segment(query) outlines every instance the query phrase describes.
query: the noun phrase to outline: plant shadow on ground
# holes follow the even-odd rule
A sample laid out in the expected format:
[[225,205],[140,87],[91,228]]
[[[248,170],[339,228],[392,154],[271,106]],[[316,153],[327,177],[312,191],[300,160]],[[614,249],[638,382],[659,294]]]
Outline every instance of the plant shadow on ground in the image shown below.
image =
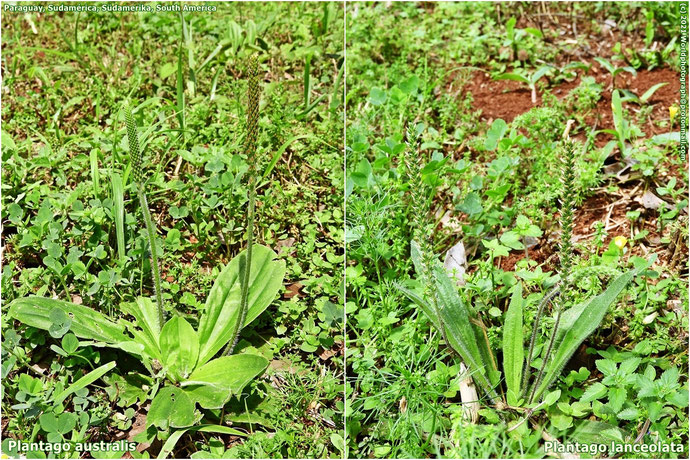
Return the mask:
[[[230,422],[246,437],[197,432],[184,435],[172,455],[179,458],[264,457],[325,457],[341,455],[342,443],[343,312],[340,274],[343,257],[342,118],[343,11],[341,5],[220,3],[215,13],[184,13],[184,32],[180,13],[32,13],[3,14],[3,79],[5,87],[2,109],[3,302],[33,294],[85,305],[113,318],[125,317],[119,305],[153,295],[146,239],[132,181],[122,107],[126,101],[135,101],[134,116],[147,151],[144,160],[152,218],[158,230],[163,300],[169,317],[180,317],[196,328],[209,290],[224,265],[245,247],[245,225],[247,159],[243,150],[246,110],[246,58],[252,54],[261,56],[262,95],[259,125],[259,171],[255,241],[274,250],[286,264],[285,285],[276,301],[243,332],[236,352],[260,354],[271,362],[264,376],[246,387],[241,397],[232,399],[225,409],[239,415]],[[3,316],[3,452],[11,454],[7,440],[137,441],[136,458],[155,457],[165,439],[141,442],[153,384],[140,363],[117,351],[89,346],[75,348],[68,330],[47,334]],[[40,403],[97,366],[115,360],[118,368],[64,401],[60,428],[40,421]],[[205,414],[218,423],[221,413]]]
[[[348,4],[346,15],[348,29],[346,235],[348,262],[346,270],[347,366],[347,454],[354,458],[539,458],[548,456],[544,441],[677,443],[688,449],[687,163],[678,156],[678,8],[672,4],[447,3]],[[471,379],[429,317],[401,292],[400,285],[427,296],[410,256],[410,242],[420,219],[431,221],[424,240],[432,255],[463,272],[460,298],[484,324],[489,350],[500,350],[510,298],[516,285],[523,285],[524,333],[531,334],[538,304],[561,279],[559,253],[562,188],[562,136],[568,120],[574,120],[570,134],[576,146],[573,229],[573,302],[584,301],[604,291],[619,274],[656,257],[652,267],[636,277],[609,308],[597,330],[580,345],[551,387],[552,395],[534,413],[493,403],[479,390],[479,403],[462,395]],[[539,372],[555,320],[548,307],[537,330],[533,373]],[[654,457],[682,457],[686,453],[656,452]]]

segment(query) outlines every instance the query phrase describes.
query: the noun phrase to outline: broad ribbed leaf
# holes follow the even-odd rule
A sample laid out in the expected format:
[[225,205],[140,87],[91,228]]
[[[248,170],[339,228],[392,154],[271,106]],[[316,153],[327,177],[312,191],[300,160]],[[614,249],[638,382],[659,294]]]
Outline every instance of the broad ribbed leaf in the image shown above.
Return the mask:
[[166,323],[161,332],[160,337],[160,343],[161,355],[163,364],[172,375],[177,382],[188,377],[192,372],[196,366],[199,353],[199,343],[197,333],[185,319],[180,317],[174,317]]
[[521,383],[524,354],[523,319],[523,308],[522,285],[518,282],[514,288],[506,315],[503,333],[503,367],[505,375],[508,399],[509,405],[516,405],[521,393],[520,383]]
[[159,321],[159,317],[157,308],[150,298],[140,297],[142,298],[137,298],[136,303],[129,303],[126,308],[127,312],[136,318],[138,322],[137,325],[157,344],[161,332],[162,326]]
[[[235,325],[239,320],[240,296],[239,259],[240,255],[247,254],[245,250],[229,262],[216,280],[207,299],[205,309],[199,324],[199,338],[200,344],[199,365],[204,364],[231,340]],[[277,255],[271,249],[261,245],[253,245],[249,289],[248,310],[243,327],[249,324],[267,308],[281,288],[285,271],[285,262],[276,260]]]
[[245,386],[264,371],[268,365],[268,360],[258,355],[240,354],[215,359],[195,370],[189,378],[181,383],[191,398],[207,409],[220,408],[227,402],[232,395],[239,395]]
[[146,418],[146,426],[154,425],[163,430],[167,430],[170,427],[178,428],[191,426],[195,423],[194,407],[194,403],[186,393],[185,391],[180,388],[169,386],[159,390],[152,402]]
[[[400,283],[396,283],[396,288],[402,292],[408,299],[417,304],[431,321],[434,327],[440,331],[439,315],[436,314],[434,309],[429,303],[427,299],[421,294],[417,280],[409,280],[404,284]],[[501,375],[496,366],[494,358],[492,353],[482,331],[483,326],[472,324],[475,334],[478,338],[477,345],[479,349],[481,357],[481,361],[488,370],[488,376],[493,387],[499,386]],[[450,342],[449,344],[455,351],[459,345],[454,345],[456,342],[450,337],[450,333],[446,326],[446,336]]]
[[[127,331],[134,337],[130,341],[117,344],[107,344],[109,346],[119,348],[129,353],[138,355],[142,358],[155,359],[161,362],[161,356],[158,344],[153,343],[152,339],[132,323],[123,319],[118,320],[127,327]],[[94,346],[104,346],[106,344],[95,342]]]
[[10,303],[8,315],[27,325],[48,331],[53,323],[50,317],[50,312],[56,308],[66,313],[72,320],[70,329],[77,337],[99,341],[111,344],[127,342],[132,340],[124,334],[124,327],[112,321],[104,315],[84,306],[58,300],[35,296],[17,299]]
[[562,337],[546,369],[545,376],[535,395],[536,400],[545,391],[558,376],[569,360],[583,341],[598,328],[608,309],[616,300],[621,293],[638,273],[646,268],[646,266],[628,272],[615,279],[602,294],[592,298],[583,305],[577,305],[562,314],[568,320],[563,326],[563,330],[559,329],[558,336]]

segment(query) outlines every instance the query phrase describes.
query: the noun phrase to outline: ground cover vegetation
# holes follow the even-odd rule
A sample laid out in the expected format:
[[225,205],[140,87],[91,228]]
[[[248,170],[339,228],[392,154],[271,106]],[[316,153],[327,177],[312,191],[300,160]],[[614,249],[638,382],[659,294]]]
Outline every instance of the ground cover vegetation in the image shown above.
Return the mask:
[[223,4],[213,13],[35,13],[3,15],[2,241],[3,245],[2,298],[2,452],[15,457],[20,453],[9,441],[82,443],[126,441],[136,447],[129,452],[27,452],[28,458],[127,458],[328,457],[343,453],[343,302],[342,297],[343,185],[342,154],[343,12],[340,4]]
[[545,451],[546,443],[678,443],[684,452],[655,452],[651,457],[683,457],[688,449],[687,162],[678,156],[678,5],[670,3],[423,3],[348,4],[347,9],[346,266],[346,448],[351,458],[530,458],[563,455]]

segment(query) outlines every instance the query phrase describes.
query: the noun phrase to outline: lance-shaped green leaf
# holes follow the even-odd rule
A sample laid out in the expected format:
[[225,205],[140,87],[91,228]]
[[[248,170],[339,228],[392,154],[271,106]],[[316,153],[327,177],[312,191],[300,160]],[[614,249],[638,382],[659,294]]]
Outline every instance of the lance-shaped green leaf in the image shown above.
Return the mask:
[[204,432],[222,434],[229,434],[235,436],[245,437],[247,434],[238,430],[226,426],[207,424],[188,428],[181,429],[174,432],[169,436],[158,455],[156,459],[165,459],[171,454],[180,438],[186,433],[191,432]]
[[181,383],[192,399],[206,409],[220,408],[234,395],[239,395],[244,387],[255,378],[265,371],[268,365],[268,360],[258,355],[240,354],[215,359],[196,369],[189,378]]
[[100,378],[115,367],[116,363],[114,360],[109,363],[105,364],[83,376],[59,394],[54,396],[52,401],[55,406],[59,405],[66,398],[73,393],[87,386]]
[[503,335],[503,366],[506,382],[508,402],[511,405],[517,405],[521,392],[521,382],[524,357],[523,316],[523,308],[522,285],[519,283],[514,286],[509,306],[506,314]]
[[161,332],[161,328],[157,308],[150,298],[138,298],[135,303],[125,303],[121,305],[122,310],[136,319],[136,329],[134,325],[128,329],[134,335],[137,342],[142,343],[146,352],[153,358],[161,360],[159,344],[159,339]]
[[535,395],[537,400],[558,376],[582,342],[598,328],[608,309],[616,300],[621,293],[638,273],[647,268],[647,265],[625,273],[614,280],[603,293],[582,304],[577,305],[563,313],[564,321],[557,337],[557,342],[554,354],[546,369],[545,375]]
[[53,309],[60,310],[69,316],[72,321],[69,330],[74,333],[77,337],[94,340],[111,344],[126,342],[132,340],[124,334],[124,327],[120,324],[114,322],[102,314],[84,306],[58,300],[34,296],[17,299],[10,303],[8,315],[27,325],[48,331],[53,323],[50,316]]
[[[436,261],[431,269],[432,281],[436,290],[437,305],[435,307],[427,300],[428,308],[432,310],[432,315],[438,317],[435,323],[443,323],[445,329],[444,334],[449,346],[460,355],[481,388],[494,400],[497,396],[492,382],[497,376],[494,366],[489,355],[485,354],[487,348],[482,346],[482,352],[478,344],[483,343],[484,337],[478,337],[472,325],[469,311],[460,297],[452,280],[448,276],[440,262]],[[411,242],[411,256],[417,273],[421,274],[425,272],[419,245],[415,240]]]
[[[239,321],[241,294],[239,263],[241,254],[246,254],[246,249],[228,263],[216,280],[207,299],[205,309],[200,320],[198,331],[200,344],[199,365],[204,364],[232,339],[235,323]],[[285,262],[276,260],[277,254],[267,247],[260,245],[253,245],[249,286],[248,309],[243,327],[250,323],[265,310],[274,299],[281,288],[285,271]]]
[[190,375],[196,366],[199,353],[199,340],[196,332],[188,322],[184,318],[178,317],[174,317],[166,323],[161,331],[160,338],[160,345],[162,362],[175,380],[178,381],[185,379]]

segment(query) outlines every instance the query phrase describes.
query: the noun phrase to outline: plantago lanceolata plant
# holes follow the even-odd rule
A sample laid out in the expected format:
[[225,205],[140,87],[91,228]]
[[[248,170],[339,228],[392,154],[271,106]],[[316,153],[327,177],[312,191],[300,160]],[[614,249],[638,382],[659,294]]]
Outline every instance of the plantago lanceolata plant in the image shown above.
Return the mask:
[[[531,403],[551,353],[559,326],[564,305],[568,303],[570,297],[570,292],[568,280],[572,270],[573,260],[572,234],[575,202],[575,145],[568,137],[566,131],[564,142],[564,154],[562,175],[561,210],[561,238],[559,251],[561,283],[560,290],[560,298],[553,301],[557,308],[557,314],[551,337],[538,375],[534,383],[530,394],[529,401]],[[537,331],[539,317],[535,321],[533,333]],[[567,130],[571,126],[569,122]]]
[[[597,329],[610,306],[636,275],[649,265],[640,266],[614,279],[603,293],[572,306],[570,290],[573,261],[572,236],[575,201],[575,162],[577,147],[567,137],[568,128],[566,128],[564,147],[563,192],[561,198],[563,209],[561,216],[560,272],[561,282],[543,297],[535,319],[526,362],[523,350],[524,345],[522,284],[518,283],[513,287],[503,329],[503,370],[505,374],[506,400],[510,407],[534,407],[555,380],[582,342]],[[480,315],[465,303],[457,291],[457,287],[433,253],[432,246],[428,243],[431,230],[425,222],[427,214],[418,212],[413,219],[411,254],[423,291],[416,291],[402,284],[397,285],[405,295],[419,305],[442,335],[448,346],[460,356],[467,366],[475,382],[492,404],[503,407],[501,384],[502,379]],[[541,318],[548,304],[557,299],[560,294],[560,299],[555,304],[554,326],[538,373],[527,392],[527,386],[532,376],[530,371]],[[417,156],[406,159],[411,199],[417,205],[426,202],[421,173],[416,172],[421,166]],[[408,150],[413,150],[408,142]]]
[[423,287],[422,297],[403,286],[399,286],[400,290],[413,300],[418,303],[440,332],[448,347],[466,363],[475,380],[492,401],[499,400],[495,388],[498,384],[495,362],[489,349],[483,326],[479,320],[473,317],[456,290],[455,286],[434,254],[432,241],[433,229],[426,210],[427,190],[422,177],[423,166],[419,151],[419,141],[421,130],[418,126],[414,132],[408,130],[405,166],[409,183],[409,201],[417,206],[423,205],[421,211],[417,210],[412,225],[411,256]]

